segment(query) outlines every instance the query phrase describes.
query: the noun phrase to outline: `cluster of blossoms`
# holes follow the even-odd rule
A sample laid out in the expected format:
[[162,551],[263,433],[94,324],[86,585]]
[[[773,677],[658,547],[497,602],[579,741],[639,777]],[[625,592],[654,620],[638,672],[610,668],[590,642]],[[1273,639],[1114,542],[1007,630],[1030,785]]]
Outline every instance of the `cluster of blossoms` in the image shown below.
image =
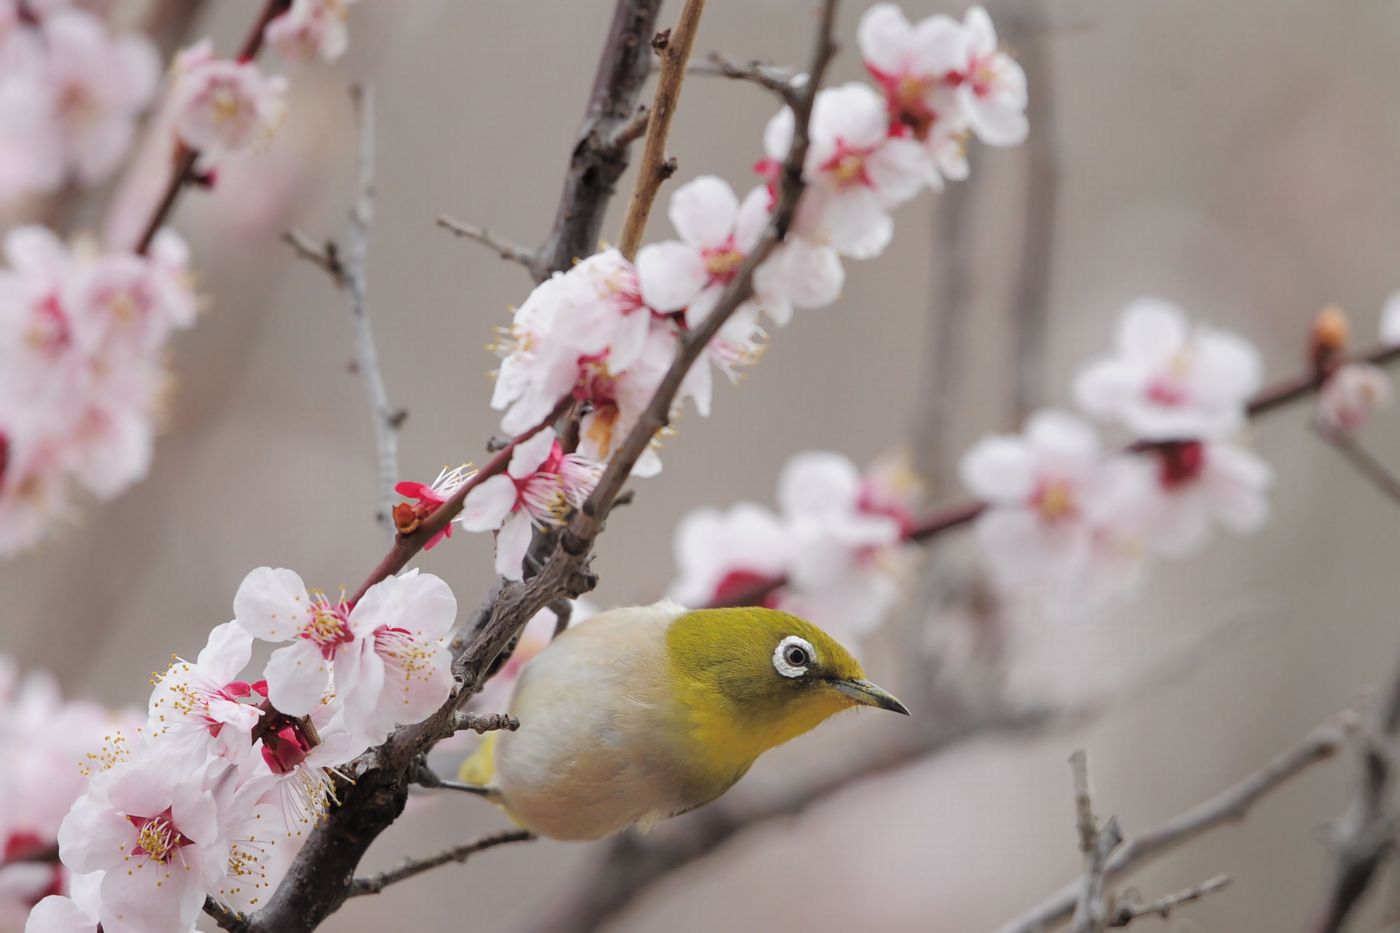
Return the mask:
[[88,783],[82,772],[91,761],[87,755],[120,730],[132,728],[140,723],[134,711],[115,713],[93,703],[64,700],[51,674],[34,671],[21,678],[12,662],[0,656],[0,760],[6,764],[0,775],[0,850],[0,930],[20,930],[30,909],[45,896],[69,891],[70,874],[55,857],[59,827],[66,813]]
[[[1319,314],[1313,333],[1314,366],[1326,376],[1318,396],[1317,419],[1319,428],[1328,435],[1345,435],[1362,427],[1378,409],[1386,408],[1393,402],[1394,388],[1389,374],[1378,366],[1363,361],[1341,362],[1345,352],[1350,329],[1345,316],[1338,308],[1328,308]],[[1400,347],[1400,291],[1388,299],[1382,311],[1379,329],[1380,342],[1386,347]]]
[[[216,627],[194,661],[178,659],[154,678],[145,725],[129,739],[117,738],[94,760],[89,782],[56,831],[63,865],[79,876],[69,897],[56,892],[37,906],[27,929],[134,931],[189,931],[208,896],[239,910],[253,909],[282,876],[304,833],[333,803],[336,769],[385,739],[395,726],[421,721],[445,703],[452,688],[451,657],[446,641],[456,617],[456,600],[442,579],[412,570],[374,585],[353,605],[310,591],[294,571],[262,567],[248,574],[234,598],[234,620]],[[256,680],[246,675],[256,639],[278,644]]]
[[0,556],[30,545],[69,512],[75,486],[105,500],[117,494],[147,473],[165,378],[163,351],[172,331],[192,324],[198,305],[187,269],[187,250],[179,237],[168,231],[158,234],[148,257],[122,251],[98,254],[82,247],[71,251],[45,228],[23,227],[12,230],[3,241],[7,267],[0,268]]
[[[897,7],[877,4],[862,19],[859,45],[883,93],[859,82],[822,90],[814,100],[808,152],[802,169],[806,186],[788,237],[754,270],[752,298],[734,312],[704,350],[704,360],[691,370],[677,396],[677,405],[689,398],[701,415],[709,414],[715,369],[732,381],[758,357],[766,337],[761,320],[785,326],[796,310],[834,303],[844,283],[843,259],[869,259],[883,251],[893,234],[891,210],[946,177],[965,177],[964,143],[970,133],[993,145],[1014,145],[1026,136],[1024,73],[998,46],[990,20],[979,6],[971,9],[962,23],[938,15],[911,27]],[[512,325],[495,348],[502,359],[492,400],[504,430],[514,435],[538,425],[567,396],[583,406],[577,454],[603,463],[639,418],[674,360],[681,340],[707,318],[761,241],[775,205],[778,172],[793,143],[795,114],[787,107],[770,120],[762,136],[766,157],[755,166],[764,180],[741,197],[722,179],[703,175],[675,190],[668,213],[679,238],[644,246],[632,264],[615,249],[604,250],[540,284],[515,313]],[[633,475],[650,477],[662,469],[654,447],[637,460]],[[506,563],[514,569],[520,542],[511,536]],[[481,525],[497,528],[493,513]]]
[[753,503],[739,503],[726,510],[703,508],[689,513],[678,527],[674,545],[679,574],[668,595],[692,607],[727,605],[769,589],[760,604],[795,613],[839,635],[859,637],[878,625],[897,597],[910,554],[907,542],[922,487],[902,461],[879,462],[863,475],[847,457],[831,452],[809,452],[794,457],[783,470],[777,487],[778,513]]
[[1027,597],[1048,610],[1081,609],[1122,594],[1138,579],[1144,555],[1186,556],[1204,546],[1216,525],[1238,533],[1254,532],[1267,519],[1271,469],[1240,442],[1248,401],[1261,383],[1261,365],[1257,352],[1238,336],[1190,324],[1179,309],[1161,300],[1143,299],[1129,305],[1119,323],[1115,351],[1092,362],[1077,375],[1073,392],[1080,408],[1089,416],[1119,427],[1134,444],[1106,449],[1091,422],[1068,412],[1042,411],[1031,416],[1020,435],[984,437],[965,454],[960,468],[964,484],[988,505],[977,521],[977,535],[994,579],[1010,595]]
[[159,82],[160,64],[153,44],[142,35],[114,34],[105,17],[107,3],[69,0],[0,0],[0,211],[7,211],[28,197],[51,194],[70,181],[89,188],[111,178],[130,148],[138,116],[150,103]]

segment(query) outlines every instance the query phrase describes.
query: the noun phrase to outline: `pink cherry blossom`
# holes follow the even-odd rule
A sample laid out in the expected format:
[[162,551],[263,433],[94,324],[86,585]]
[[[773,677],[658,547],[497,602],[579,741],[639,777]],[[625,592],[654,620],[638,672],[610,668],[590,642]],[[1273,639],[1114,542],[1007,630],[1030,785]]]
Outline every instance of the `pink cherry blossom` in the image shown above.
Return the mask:
[[954,68],[959,104],[973,132],[986,143],[997,146],[1017,145],[1025,139],[1029,128],[1024,110],[1028,101],[1025,73],[1016,62],[999,49],[996,33],[990,17],[981,6],[968,8],[964,18],[960,63]]
[[1383,306],[1379,326],[1379,336],[1381,343],[1387,346],[1393,346],[1400,345],[1400,291],[1396,291],[1389,296]]
[[188,930],[198,915],[206,896],[226,873],[229,852],[226,819],[204,785],[204,773],[176,767],[156,756],[143,756],[102,773],[64,819],[58,834],[62,862],[78,873],[106,871],[101,881],[99,917],[104,930],[113,933],[153,933]]
[[260,138],[268,136],[280,121],[284,110],[287,81],[282,76],[266,76],[255,63],[220,59],[214,55],[211,42],[206,39],[180,53],[174,64],[175,84],[171,94],[177,134],[184,143],[194,149],[215,154],[228,154],[249,148]]
[[106,872],[98,872],[72,876],[69,895],[49,895],[37,904],[27,918],[24,928],[25,933],[97,933],[100,909],[100,887]]
[[1091,362],[1075,380],[1075,397],[1081,407],[1094,416],[1118,420],[1139,437],[1148,440],[1181,440],[1219,438],[1242,425],[1247,401],[1260,385],[1262,368],[1257,351],[1240,337],[1204,327],[1191,327],[1178,307],[1157,299],[1140,299],[1126,308],[1117,330],[1116,353]]
[[755,585],[786,574],[791,558],[792,545],[783,522],[768,509],[753,503],[739,503],[725,510],[702,508],[688,513],[677,528],[674,547],[678,576],[669,594],[684,605],[695,607],[724,604],[737,594]]
[[[402,532],[405,523],[399,521],[400,509],[407,508],[413,522],[420,522],[428,517],[456,493],[475,473],[468,463],[454,468],[443,468],[432,483],[426,484],[413,481],[403,481],[395,484],[395,492],[406,498],[415,500],[417,504],[413,506],[404,505],[395,508],[395,521]],[[424,546],[424,550],[430,550],[442,540],[452,536],[453,523],[448,523],[443,530],[432,537]]]
[[215,627],[194,663],[177,658],[163,674],[159,675],[149,700],[146,734],[152,742],[165,743],[202,765],[208,753],[231,759],[243,755],[252,743],[251,734],[262,714],[253,701],[254,686],[238,678],[251,658],[253,638],[238,624],[230,622]]
[[55,102],[55,116],[63,134],[69,158],[81,184],[92,185],[109,178],[131,146],[135,119],[151,100],[158,82],[160,67],[155,47],[146,37],[131,35],[113,39],[100,19],[83,10],[71,9],[57,11],[44,19],[41,29],[47,52],[46,67]]
[[276,713],[249,754],[250,764],[244,766],[243,772],[253,776],[243,793],[257,793],[261,802],[276,811],[283,827],[295,834],[319,821],[335,801],[335,777],[345,777],[338,769],[388,734],[369,736],[346,725],[344,708],[321,702],[305,719]]
[[[889,136],[886,103],[865,84],[851,83],[819,91],[811,118],[811,141],[803,171],[808,183],[797,225],[801,231],[815,231],[840,253],[860,260],[880,254],[893,236],[893,224],[888,211],[911,198],[932,179],[933,168],[926,150],[915,140]],[[794,116],[786,107],[767,123],[763,142],[770,166],[779,164],[792,145]]]
[[1336,433],[1349,433],[1362,427],[1377,410],[1389,407],[1393,400],[1394,389],[1389,375],[1377,366],[1363,363],[1349,363],[1340,367],[1327,378],[1318,395],[1318,418],[1322,429]]
[[516,447],[505,473],[488,478],[469,492],[459,521],[465,530],[475,532],[496,531],[496,571],[507,579],[522,580],[522,566],[535,525],[560,525],[571,509],[581,506],[601,477],[602,465],[580,454],[565,454],[551,429],[546,429]]
[[1154,481],[1147,483],[1145,540],[1153,549],[1177,558],[1197,552],[1208,540],[1212,527],[1218,524],[1239,535],[1257,531],[1268,518],[1269,508],[1266,492],[1272,481],[1272,470],[1248,449],[1228,441],[1187,441],[1162,444],[1150,449],[1141,462]]
[[335,670],[335,696],[341,705],[346,729],[355,736],[377,736],[376,742],[396,723],[417,722],[443,702],[451,686],[450,659],[444,640],[455,619],[456,601],[446,583],[436,576],[412,570],[372,586],[354,607],[308,591],[300,576],[291,570],[262,567],[251,572],[240,586],[234,601],[235,622],[257,639],[291,643],[274,651],[265,669],[269,700],[278,712],[294,717],[307,715],[320,705]]
[[290,9],[268,24],[265,34],[268,44],[284,56],[292,60],[305,61],[317,58],[328,63],[341,57],[348,47],[349,35],[347,26],[348,6],[355,0],[294,0]]
[[892,121],[907,128],[917,139],[926,140],[936,125],[952,125],[960,129],[965,123],[956,91],[959,69],[965,61],[963,28],[956,21],[939,13],[911,26],[900,7],[887,3],[879,3],[870,7],[861,18],[857,38],[865,65],[885,93],[888,110]]
[[1120,457],[1105,457],[1093,428],[1074,416],[1056,411],[1041,411],[1029,418],[1023,434],[985,437],[964,454],[960,467],[963,484],[988,505],[976,523],[976,535],[994,580],[1007,592],[1044,598],[1058,603],[1095,602],[1120,594],[1136,581],[1140,563],[1141,527],[1146,520],[1139,506],[1146,494],[1146,480],[1133,463]]
[[662,312],[685,311],[685,320],[691,328],[706,318],[729,283],[734,279],[768,223],[770,197],[765,188],[754,188],[741,204],[728,184],[715,176],[702,176],[678,188],[670,199],[670,219],[681,239],[643,246],[636,259],[642,297],[648,305]]
[[846,457],[831,452],[811,452],[792,458],[779,477],[778,500],[790,546],[788,574],[791,583],[778,606],[806,617],[831,630],[853,637],[865,635],[881,622],[899,594],[898,578],[902,572],[900,523],[889,515],[864,508],[865,484],[856,466]]

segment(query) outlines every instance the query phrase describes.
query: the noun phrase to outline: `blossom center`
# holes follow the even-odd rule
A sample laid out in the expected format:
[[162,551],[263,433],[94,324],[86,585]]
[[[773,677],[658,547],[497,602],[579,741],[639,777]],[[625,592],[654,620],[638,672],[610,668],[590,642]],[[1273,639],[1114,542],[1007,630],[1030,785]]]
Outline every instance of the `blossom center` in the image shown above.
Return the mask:
[[264,761],[272,772],[281,775],[289,774],[301,766],[317,743],[310,737],[300,721],[284,716],[262,738],[263,745],[261,753]]
[[32,348],[54,356],[66,349],[71,342],[72,334],[68,319],[59,302],[57,295],[51,295],[34,306],[35,314],[26,335],[27,341]]
[[433,663],[434,652],[415,638],[412,632],[402,627],[381,626],[374,633],[375,650],[388,666],[398,671],[405,680],[420,676],[427,681],[436,667]]
[[1178,488],[1198,478],[1205,467],[1205,445],[1199,441],[1166,442],[1157,448],[1160,456],[1159,481],[1164,488],[1171,489]]
[[185,836],[175,825],[171,808],[167,807],[161,814],[151,817],[128,816],[127,819],[137,831],[136,843],[129,854],[133,856],[143,856],[167,864],[182,847],[193,844],[193,840]]
[[820,168],[831,179],[838,188],[848,188],[858,186],[867,186],[871,184],[867,169],[867,161],[872,150],[855,148],[838,139],[835,153]]
[[[721,606],[728,605],[741,596],[746,596],[753,590],[762,585],[771,585],[773,581],[772,577],[744,569],[734,569],[725,574],[714,587],[712,603]],[[776,608],[777,594],[775,590],[770,589],[758,604],[767,608]]]
[[1039,485],[1032,497],[1032,504],[1046,522],[1054,523],[1072,516],[1078,508],[1074,488],[1068,481],[1058,478],[1053,478],[1044,481]]
[[327,660],[333,659],[338,646],[354,641],[354,636],[348,625],[349,608],[343,599],[336,605],[332,605],[323,596],[319,596],[309,609],[309,619],[300,632],[300,637],[314,642]]
[[704,251],[704,257],[707,270],[712,280],[720,284],[727,285],[734,279],[746,258],[744,254],[734,246],[732,240],[721,247]]

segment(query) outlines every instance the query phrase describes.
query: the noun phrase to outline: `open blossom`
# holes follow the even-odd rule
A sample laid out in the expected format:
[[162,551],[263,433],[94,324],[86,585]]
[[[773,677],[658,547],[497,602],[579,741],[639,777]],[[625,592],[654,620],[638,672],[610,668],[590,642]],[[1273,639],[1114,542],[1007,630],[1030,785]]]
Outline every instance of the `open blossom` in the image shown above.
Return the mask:
[[303,61],[318,58],[326,62],[334,61],[343,55],[348,47],[349,33],[347,26],[348,6],[355,0],[293,0],[291,8],[268,24],[265,33],[268,44],[289,59]]
[[1327,377],[1318,394],[1318,418],[1323,428],[1336,433],[1344,433],[1356,430],[1366,423],[1375,411],[1389,406],[1393,399],[1393,386],[1388,374],[1377,366],[1363,363],[1347,363]]
[[206,645],[192,662],[177,658],[163,674],[157,676],[155,687],[149,699],[146,734],[152,741],[166,743],[185,754],[196,763],[202,763],[209,753],[229,759],[242,755],[251,742],[251,733],[263,714],[253,702],[256,686],[238,678],[251,658],[253,638],[238,624],[231,622],[214,627]]
[[1119,594],[1136,580],[1141,548],[1143,474],[1123,456],[1105,457],[1092,427],[1074,416],[1056,411],[1042,411],[1031,416],[1022,434],[982,438],[964,456],[959,467],[964,486],[988,504],[976,522],[976,534],[994,579],[1007,591],[1050,598],[1057,603],[1093,603]]
[[113,933],[153,933],[188,930],[197,918],[206,896],[226,873],[229,854],[227,818],[205,786],[203,770],[190,771],[153,756],[143,756],[101,773],[63,821],[58,837],[62,862],[78,873],[101,872],[99,917],[103,930]]
[[505,473],[490,477],[468,493],[459,521],[467,532],[496,531],[496,571],[508,579],[519,580],[523,577],[522,567],[535,525],[560,525],[571,509],[581,506],[601,476],[601,464],[579,454],[565,454],[551,429],[545,429],[515,448]]
[[725,510],[701,508],[687,514],[676,529],[674,548],[679,575],[670,590],[670,595],[682,604],[690,606],[722,605],[749,588],[787,574],[792,546],[781,519],[768,509],[753,503],[739,503]]
[[1261,383],[1261,364],[1257,351],[1240,337],[1201,326],[1191,327],[1178,307],[1157,299],[1139,299],[1126,309],[1117,329],[1116,353],[1090,363],[1075,380],[1075,397],[1081,407],[1094,416],[1117,419],[1140,438],[1151,440],[1181,440],[1217,438],[1236,430],[1244,421],[1246,403]]
[[991,19],[981,6],[973,6],[964,16],[961,60],[954,70],[960,106],[973,132],[987,144],[999,146],[1017,145],[1026,138],[1028,126],[1024,111],[1027,103],[1027,86],[1024,72],[1016,62],[999,49],[997,37]]
[[284,110],[287,81],[282,76],[266,76],[255,63],[216,58],[210,41],[206,39],[180,53],[174,65],[175,83],[172,93],[176,132],[185,144],[196,150],[226,154],[246,149],[259,139],[271,133],[281,119]]
[[[394,508],[394,519],[397,530],[402,534],[411,533],[424,520],[455,494],[475,473],[468,463],[454,468],[443,468],[432,484],[425,484],[414,481],[401,481],[395,485],[395,492],[406,498],[416,500],[415,504],[402,503]],[[451,537],[453,523],[448,523],[444,528],[430,539],[424,546],[424,550],[430,550],[445,538]]]
[[444,701],[451,686],[450,655],[444,641],[456,617],[456,601],[446,583],[436,576],[412,570],[372,586],[352,609],[343,599],[336,602],[308,591],[300,576],[290,570],[261,567],[248,574],[234,598],[235,622],[257,639],[290,643],[274,651],[264,670],[269,700],[279,713],[302,717],[318,707],[335,670],[335,697],[341,706],[347,730],[358,736],[381,736],[395,724],[419,721]]
[[1272,481],[1272,470],[1248,449],[1228,441],[1186,441],[1165,443],[1151,448],[1141,460],[1150,477],[1146,485],[1144,537],[1149,546],[1167,555],[1178,557],[1193,553],[1207,542],[1211,529],[1218,524],[1239,535],[1257,531],[1268,518],[1269,508],[1266,492]]
[[[932,182],[932,164],[924,148],[915,140],[889,136],[886,103],[865,84],[850,83],[818,92],[810,122],[811,140],[803,170],[808,183],[795,225],[800,233],[827,240],[839,253],[858,259],[869,259],[881,253],[893,235],[893,223],[888,211],[913,197],[923,185]],[[782,163],[792,145],[795,118],[790,108],[785,108],[769,121],[764,133],[764,147],[771,167]]]
[[[345,708],[321,702],[304,718],[275,713],[247,757],[242,773],[251,775],[246,793],[259,793],[261,802],[273,808],[285,828],[294,834],[321,819],[335,801],[334,782],[337,769],[372,745],[383,741],[392,727],[376,725],[373,735],[347,726]],[[382,721],[393,718],[397,711],[390,709],[377,719]],[[445,693],[433,708],[445,700]],[[417,718],[425,718],[430,710]]]

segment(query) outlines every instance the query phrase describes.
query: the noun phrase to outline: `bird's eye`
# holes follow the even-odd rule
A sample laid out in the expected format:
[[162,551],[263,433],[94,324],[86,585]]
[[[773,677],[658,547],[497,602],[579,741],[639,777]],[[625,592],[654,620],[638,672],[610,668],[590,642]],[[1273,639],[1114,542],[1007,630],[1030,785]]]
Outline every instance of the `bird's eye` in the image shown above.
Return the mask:
[[815,657],[815,652],[811,644],[798,636],[792,635],[784,638],[776,648],[773,657],[773,664],[778,673],[784,677],[795,678],[803,676]]

